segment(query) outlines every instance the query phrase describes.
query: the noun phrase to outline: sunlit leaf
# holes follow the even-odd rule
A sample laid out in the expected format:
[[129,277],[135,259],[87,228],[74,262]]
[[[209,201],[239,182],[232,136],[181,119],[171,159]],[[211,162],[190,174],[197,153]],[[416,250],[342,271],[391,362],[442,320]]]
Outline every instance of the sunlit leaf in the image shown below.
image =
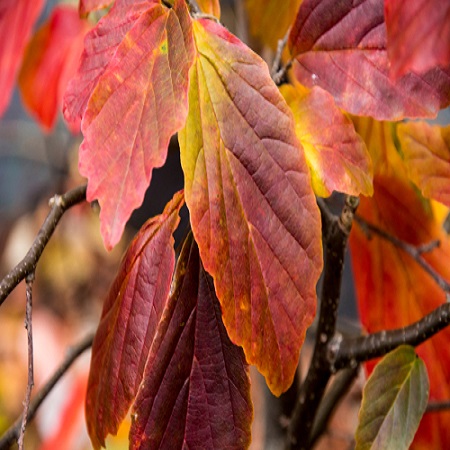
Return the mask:
[[[83,48],[83,41],[88,28],[87,23],[81,20],[76,9],[69,6],[60,5],[53,9],[51,17],[39,30],[33,37],[28,46],[25,54],[23,64],[19,76],[19,84],[24,104],[46,130],[50,130],[53,126],[62,103],[63,95],[69,80],[76,73]],[[72,131],[80,131],[80,120],[76,120],[70,123]]]
[[3,114],[9,103],[17,72],[18,72],[26,45],[31,35],[33,26],[39,15],[44,4],[43,0],[3,0],[0,4],[0,116]]
[[[413,258],[392,244],[372,233],[369,239],[363,230],[355,223],[350,238],[350,244],[356,291],[362,324],[368,332],[372,332],[406,326],[418,320],[446,301],[445,294],[432,279],[417,263]],[[358,213],[362,218],[390,234],[412,245],[428,244],[435,240],[440,240],[440,247],[422,255],[433,269],[450,282],[450,239],[441,228],[441,224],[433,216],[430,206],[410,183],[404,171],[403,164],[392,143],[385,148],[388,162],[374,179],[374,195],[370,198],[361,197]],[[443,400],[450,398],[450,348],[447,344],[450,338],[450,329],[446,328],[416,349],[428,368],[430,382],[430,400]],[[449,412],[443,412],[424,415],[412,448],[448,448],[450,445]]]
[[426,368],[422,360],[416,356],[413,346],[401,346],[387,355],[377,364],[364,388],[361,409],[359,415],[359,422],[355,437],[356,443],[356,450],[370,449],[389,450],[393,449],[398,450],[408,449],[416,432],[427,405],[429,390],[429,383]]
[[117,276],[105,301],[99,326],[94,340],[86,404],[86,417],[88,429],[93,446],[97,449],[105,444],[105,437],[109,434],[115,434],[134,400],[143,375],[145,365],[154,336],[168,297],[174,265],[173,232],[179,221],[178,213],[183,203],[183,193],[177,193],[161,215],[149,220],[142,228],[131,244],[123,260]]
[[440,109],[450,104],[450,67],[442,68],[434,68],[422,75],[411,73],[394,82],[389,76],[389,64],[386,48],[386,31],[383,0],[362,0],[358,2],[327,0],[303,0],[289,37],[289,45],[292,56],[295,57],[294,72],[299,81],[307,87],[318,85],[327,90],[333,95],[338,105],[353,114],[371,116],[379,120],[393,120],[405,117],[434,117]]
[[291,25],[297,11],[302,0],[291,0],[287,1],[271,0],[267,0],[263,2],[259,0],[245,0],[245,4],[247,11],[247,16],[251,34],[265,44],[273,49],[277,49],[278,40],[282,39]]
[[267,66],[261,59],[225,29],[212,21],[202,20],[194,23],[194,34],[199,55],[190,73],[189,112],[186,128],[179,134],[182,164],[185,177],[186,200],[191,216],[191,223],[205,269],[213,276],[217,294],[222,306],[224,322],[232,341],[243,347],[248,362],[256,365],[265,377],[272,392],[279,394],[290,386],[296,369],[299,353],[306,331],[314,316],[316,304],[315,286],[322,266],[320,220],[303,152],[295,134],[293,118],[288,107],[270,78]]
[[399,77],[410,71],[423,73],[438,65],[445,67],[450,65],[450,2],[438,0],[411,0],[407,1],[399,0],[384,0],[385,6],[385,15],[387,31],[387,48],[390,64],[390,73],[395,77]]
[[[188,72],[194,57],[194,51],[191,20],[184,0],[176,0],[173,8],[168,8],[158,3],[147,3],[147,9],[142,10],[133,27],[126,33],[105,70],[98,79],[97,84],[90,97],[82,122],[83,142],[80,148],[79,163],[80,173],[88,178],[87,201],[98,199],[101,207],[101,232],[106,246],[109,250],[119,241],[126,223],[134,209],[141,205],[146,190],[151,180],[152,170],[165,162],[170,137],[184,125],[187,113]],[[113,28],[116,22],[108,23]],[[111,32],[113,41],[116,36]]]
[[450,207],[450,126],[443,127],[437,126],[433,126],[425,122],[410,122],[399,124],[397,129],[402,151],[405,161],[408,174],[414,183],[421,189],[424,196],[430,198],[437,200]]
[[355,131],[353,124],[341,111],[336,105],[333,98],[329,93],[318,87],[309,90],[300,86],[282,85],[280,90],[292,111],[295,119],[296,133],[304,149],[307,163],[310,169],[313,189],[317,195],[324,197],[329,196],[333,191],[337,191],[356,196],[360,194],[371,195],[373,191],[372,184],[372,166],[370,156],[362,139]]
[[213,15],[218,18],[220,18],[220,12],[221,12],[219,0],[197,0],[197,3],[203,13]]
[[229,340],[221,316],[220,306],[215,295],[212,281],[201,265],[197,247],[193,239],[188,239],[179,258],[171,296],[163,315],[146,367],[143,382],[140,388],[132,414],[133,421],[130,433],[130,449],[168,449],[175,450],[188,449],[244,449],[249,446],[252,414],[249,379],[243,351]]

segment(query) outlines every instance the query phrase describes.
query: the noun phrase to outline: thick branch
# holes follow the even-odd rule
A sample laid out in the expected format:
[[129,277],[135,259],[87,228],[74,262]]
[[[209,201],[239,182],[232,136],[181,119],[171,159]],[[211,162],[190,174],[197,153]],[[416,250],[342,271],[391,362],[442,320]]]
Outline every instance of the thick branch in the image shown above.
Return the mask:
[[341,369],[345,367],[351,367],[361,362],[367,361],[374,358],[383,356],[400,345],[405,344],[416,346],[424,342],[438,332],[450,324],[450,303],[446,303],[441,305],[418,321],[406,327],[393,330],[379,332],[368,335],[355,338],[344,338],[341,336],[336,336],[330,344],[328,355],[335,370]]
[[[27,422],[33,419],[39,407],[57,383],[68,370],[73,363],[81,354],[92,346],[94,335],[92,332],[76,345],[69,349],[68,356],[46,384],[44,386],[36,395],[30,404],[27,416],[26,418]],[[21,415],[8,430],[3,435],[0,440],[0,450],[9,449],[18,438],[23,420]]]
[[0,307],[11,292],[22,280],[35,271],[36,265],[40,258],[43,251],[51,237],[59,221],[66,210],[86,199],[86,186],[80,186],[60,196],[56,194],[50,201],[51,210],[44,222],[27,254],[19,264],[7,274],[0,284]]
[[306,449],[310,447],[310,438],[316,414],[331,375],[331,366],[326,358],[329,341],[334,338],[340,294],[345,252],[354,214],[358,204],[358,199],[354,197],[347,197],[346,204],[339,219],[330,214],[325,204],[319,203],[321,209],[323,225],[323,236],[325,244],[325,261],[323,285],[315,346],[311,364],[306,378],[301,387],[300,394],[288,430],[287,449]]

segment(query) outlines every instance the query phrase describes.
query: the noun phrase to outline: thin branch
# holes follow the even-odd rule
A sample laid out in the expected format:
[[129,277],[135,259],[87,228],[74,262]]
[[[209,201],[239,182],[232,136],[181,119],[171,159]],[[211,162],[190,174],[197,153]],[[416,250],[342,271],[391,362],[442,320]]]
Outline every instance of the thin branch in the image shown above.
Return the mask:
[[[74,362],[81,354],[92,346],[94,336],[94,332],[90,334],[77,344],[68,350],[68,354],[65,360],[39,392],[36,395],[31,402],[26,419],[27,422],[31,421],[42,403],[57,383],[68,370]],[[0,440],[0,450],[9,449],[18,437],[20,433],[23,418],[21,415],[8,430],[3,435]]]
[[450,303],[446,303],[441,305],[418,321],[406,327],[393,330],[377,332],[366,336],[362,336],[355,338],[347,338],[337,335],[330,344],[328,351],[328,356],[330,361],[335,371],[346,367],[351,367],[357,364],[374,358],[383,356],[400,345],[404,344],[416,346],[424,342],[450,324]]
[[58,223],[66,210],[86,199],[86,185],[75,188],[62,195],[55,195],[49,202],[51,209],[36,237],[31,247],[22,261],[7,274],[0,284],[0,307],[16,286],[29,275],[35,271],[36,265],[40,258],[43,251],[51,237]]
[[348,196],[343,210],[339,219],[332,215],[325,213],[325,209],[321,207],[323,224],[323,236],[325,244],[325,260],[323,286],[314,351],[310,367],[306,378],[301,387],[299,397],[292,416],[288,431],[286,447],[291,450],[310,449],[310,438],[317,411],[329,380],[332,374],[331,367],[327,358],[328,344],[334,336],[336,325],[341,286],[345,252],[354,214],[359,202],[358,198]]
[[447,411],[450,410],[450,401],[448,400],[446,401],[437,401],[429,402],[426,409],[426,413],[435,412]]
[[336,375],[336,378],[320,404],[313,427],[310,440],[310,446],[313,447],[318,439],[323,434],[332,415],[336,409],[339,403],[348,392],[357,376],[359,371],[359,365],[358,367],[345,369]]
[[285,66],[281,67],[281,62],[282,54],[287,43],[289,37],[290,31],[290,27],[286,33],[284,37],[278,41],[277,49],[272,66],[271,71],[271,75],[272,79],[276,85],[280,84],[287,71],[292,65],[293,61],[292,60],[288,61],[288,62]]
[[26,277],[26,313],[25,326],[27,331],[28,351],[28,378],[26,394],[24,402],[24,407],[18,441],[19,450],[23,450],[23,443],[31,397],[32,390],[34,386],[34,370],[33,347],[32,318],[32,287],[34,279],[34,271]]
[[191,13],[191,14],[196,15],[201,13],[201,11],[198,5],[196,0],[186,0],[186,2],[188,6]]
[[369,223],[359,216],[355,216],[355,220],[367,234],[374,234],[391,243],[398,248],[402,250],[413,258],[433,279],[444,292],[450,293],[450,283],[437,273],[431,265],[423,258],[423,254],[431,251],[440,245],[439,241],[433,241],[418,247],[407,243]]

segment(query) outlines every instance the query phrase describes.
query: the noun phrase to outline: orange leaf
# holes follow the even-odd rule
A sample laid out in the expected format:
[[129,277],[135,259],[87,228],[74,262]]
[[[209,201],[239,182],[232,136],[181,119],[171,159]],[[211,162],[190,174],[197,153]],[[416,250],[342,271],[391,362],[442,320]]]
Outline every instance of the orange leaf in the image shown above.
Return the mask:
[[360,136],[356,133],[352,122],[339,110],[330,94],[319,87],[309,90],[297,84],[295,87],[290,85],[283,85],[280,89],[294,115],[296,127],[296,133],[304,149],[307,162],[311,173],[313,188],[317,196],[328,197],[334,190],[356,196],[360,194],[371,195],[373,191],[372,182],[372,163],[364,142]]
[[201,19],[193,24],[198,57],[190,72],[189,113],[185,129],[179,133],[182,166],[185,176],[186,202],[191,214],[191,223],[205,269],[213,276],[217,295],[222,306],[224,324],[232,341],[243,347],[248,362],[255,364],[265,377],[271,390],[278,395],[290,386],[296,369],[299,353],[306,331],[314,316],[316,305],[315,287],[322,265],[320,219],[302,149],[295,135],[292,114],[271,79],[266,64],[239,40],[218,24]]
[[197,2],[200,8],[203,13],[213,15],[218,18],[220,18],[220,12],[221,12],[219,0],[197,0]]
[[245,0],[245,5],[248,13],[247,15],[251,34],[273,49],[277,49],[278,40],[282,39],[289,28],[302,0],[291,0],[287,1],[271,0],[267,0],[263,2],[259,0]]
[[183,195],[180,191],[167,205],[163,214],[148,221],[141,229],[129,247],[113,284],[105,301],[100,322],[93,344],[86,405],[86,417],[88,429],[93,446],[97,449],[105,444],[105,437],[109,434],[116,434],[131,405],[134,400],[141,382],[150,347],[167,301],[174,265],[173,239],[172,234],[179,222],[179,211],[183,204]]
[[30,37],[33,26],[39,15],[44,4],[44,0],[2,0],[0,7],[0,116],[3,114],[9,103],[17,72],[20,66],[25,47]]
[[[53,10],[50,18],[39,30],[34,36],[28,45],[19,77],[19,84],[24,104],[46,130],[50,130],[54,125],[58,110],[62,103],[62,98],[69,80],[76,73],[83,48],[84,35],[88,30],[88,24],[80,20],[77,10],[67,5],[60,5]],[[71,129],[75,132],[80,130],[80,121],[76,120],[69,123]]]
[[437,200],[450,207],[450,126],[442,127],[436,125],[434,126],[424,122],[410,122],[399,124],[397,129],[402,151],[404,158],[407,171],[410,178],[421,190],[424,196],[430,198]]
[[[86,43],[90,53],[86,52],[78,77],[79,84],[69,86],[67,105],[69,116],[83,113],[83,99],[90,95],[89,101],[82,120],[82,129],[84,140],[80,148],[79,163],[80,173],[88,178],[87,201],[98,199],[101,207],[101,232],[106,246],[109,250],[119,241],[126,223],[134,209],[141,205],[154,168],[159,167],[165,162],[170,137],[184,125],[187,113],[188,72],[194,58],[194,51],[191,20],[184,0],[176,0],[172,9],[155,2],[136,3],[129,11],[121,2],[101,23],[94,32],[89,34]],[[81,94],[81,98],[76,98],[77,91]],[[102,32],[108,30],[103,39]]]
[[390,62],[390,72],[395,79],[409,72],[423,73],[438,65],[446,67],[450,64],[450,2],[437,0],[385,0],[385,14],[387,30],[387,49]]
[[[373,233],[369,240],[359,226],[355,225],[352,231],[350,242],[356,290],[362,323],[368,332],[392,329],[408,325],[416,321],[446,301],[445,294],[432,279],[412,258],[389,242],[382,240]],[[358,214],[367,221],[392,235],[413,245],[425,244],[437,239],[441,242],[440,247],[423,255],[431,266],[446,279],[450,281],[450,241],[433,216],[430,208],[410,184],[402,168],[400,158],[392,146],[388,152],[391,169],[377,175],[374,180],[374,196],[370,198],[361,198]],[[430,400],[448,400],[450,396],[450,348],[448,344],[450,337],[450,328],[447,328],[417,348],[417,352],[427,364],[430,380]],[[450,444],[449,413],[426,414],[423,418],[414,442],[413,448],[449,448]]]

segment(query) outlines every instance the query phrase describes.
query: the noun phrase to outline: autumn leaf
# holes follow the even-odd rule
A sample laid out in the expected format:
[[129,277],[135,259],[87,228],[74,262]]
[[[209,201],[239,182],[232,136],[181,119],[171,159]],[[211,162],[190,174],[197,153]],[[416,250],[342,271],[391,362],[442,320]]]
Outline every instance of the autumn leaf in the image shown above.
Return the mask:
[[356,196],[360,194],[371,195],[373,191],[372,182],[372,166],[370,156],[362,139],[355,131],[353,124],[350,119],[346,117],[336,105],[333,98],[330,94],[319,87],[313,87],[310,91],[297,84],[295,87],[291,85],[283,85],[280,89],[294,116],[296,133],[304,149],[307,163],[311,173],[313,190],[316,194],[323,197],[329,196],[333,191],[337,191]]
[[25,0],[3,0],[0,5],[0,116],[3,114],[9,103],[18,70],[20,66],[26,45],[31,35],[32,29],[35,22],[39,16],[44,4],[44,0],[37,0],[33,1]]
[[[402,327],[417,321],[447,300],[445,294],[426,272],[407,254],[392,244],[372,233],[369,240],[363,229],[355,224],[350,237],[350,244],[356,291],[362,324],[368,333]],[[409,182],[402,161],[391,143],[386,149],[390,165],[374,177],[374,195],[370,198],[361,197],[358,215],[368,222],[403,241],[415,246],[426,244],[436,240],[440,240],[440,247],[422,255],[433,269],[450,282],[450,240],[434,217],[429,205]],[[430,400],[442,401],[450,398],[450,349],[447,344],[450,338],[450,329],[446,328],[416,349],[428,368],[430,381]],[[412,448],[446,448],[450,446],[450,430],[448,426],[450,413],[444,412],[424,415]]]
[[[60,5],[53,9],[51,17],[35,34],[27,47],[19,77],[19,84],[24,104],[36,118],[41,125],[48,131],[54,126],[58,111],[62,104],[63,95],[69,80],[76,73],[83,48],[84,37],[89,28],[87,23],[80,20],[76,9],[66,5]],[[80,123],[78,119],[69,123],[71,130],[75,132],[80,131]]]
[[429,383],[426,368],[422,360],[416,356],[413,346],[401,346],[385,356],[377,365],[368,380],[364,388],[361,408],[359,415],[359,422],[355,437],[356,443],[355,450],[370,449],[393,449],[400,450],[409,448],[426,408],[428,399]]
[[229,340],[221,318],[220,306],[215,295],[212,281],[201,265],[197,247],[193,239],[188,238],[178,261],[172,293],[157,332],[146,367],[143,381],[133,408],[130,444],[130,449],[162,449],[179,450],[187,448],[196,449],[246,449],[250,443],[252,412],[249,378],[243,352]]
[[338,105],[352,114],[370,116],[380,120],[395,120],[407,117],[434,117],[440,109],[450,104],[450,67],[441,68],[436,67],[423,74],[409,73],[397,81],[390,80],[389,71],[389,63],[386,47],[386,26],[384,20],[384,0],[362,0],[358,2],[335,2],[335,0],[303,0],[290,34],[288,43],[292,57],[295,58],[294,71],[296,77],[304,85],[311,88],[317,85],[329,91],[334,97]]
[[267,0],[263,2],[259,0],[245,0],[245,4],[247,11],[247,16],[251,34],[265,44],[273,49],[277,49],[278,40],[282,39],[288,30],[298,10],[301,0],[280,1],[278,0]]
[[203,13],[212,15],[220,19],[221,8],[220,7],[220,1],[218,0],[197,0],[197,3]]
[[79,12],[80,16],[84,17],[88,15],[89,13],[106,7],[111,4],[115,0],[80,0],[79,5]]
[[437,0],[410,0],[406,2],[402,0],[384,0],[385,6],[385,16],[387,31],[387,48],[390,65],[390,73],[395,79],[409,72],[423,73],[437,66],[445,67],[450,65],[450,2]]
[[297,365],[299,353],[306,331],[315,314],[316,302],[315,286],[322,267],[320,220],[303,152],[295,134],[293,119],[289,109],[270,78],[267,66],[258,56],[220,25],[206,19],[193,23],[198,57],[190,72],[189,113],[185,129],[179,133],[182,165],[185,177],[186,202],[190,211],[191,223],[205,269],[213,276],[217,295],[222,307],[224,323],[232,342],[243,347],[248,362],[256,365],[276,395],[290,387]]
[[[119,241],[126,223],[134,209],[141,205],[146,190],[151,180],[152,170],[165,162],[170,137],[184,125],[187,111],[188,72],[194,57],[194,52],[191,20],[184,0],[176,0],[173,8],[168,8],[158,3],[146,2],[146,9],[135,6],[128,18],[140,12],[134,24],[124,36],[103,73],[94,68],[93,76],[98,78],[83,116],[82,129],[84,140],[80,148],[79,159],[79,172],[88,178],[87,200],[92,201],[97,198],[101,207],[101,232],[106,246],[109,250]],[[107,24],[113,29],[117,25],[121,31],[129,27],[131,23],[116,22],[119,8]],[[95,64],[95,57],[85,59],[85,66],[81,67],[80,77],[85,80],[86,65]],[[112,50],[99,45],[106,52],[101,54],[100,60],[103,64]],[[105,39],[117,44],[117,37],[112,30]],[[88,38],[95,45],[95,33]],[[72,112],[80,110],[75,106]],[[81,88],[82,93],[89,87]],[[73,88],[70,95],[75,95]]]
[[178,213],[183,203],[183,193],[178,192],[167,206],[162,214],[148,221],[142,228],[131,244],[123,260],[117,276],[105,301],[99,326],[94,340],[86,403],[86,417],[89,434],[95,449],[105,445],[105,437],[109,434],[115,434],[134,400],[141,382],[149,350],[154,338],[156,330],[167,301],[175,260],[172,234],[179,222]]
[[425,122],[409,122],[399,124],[397,128],[398,136],[408,175],[411,179],[421,190],[425,197],[437,200],[450,207],[450,126],[442,127],[435,125],[431,125]]

